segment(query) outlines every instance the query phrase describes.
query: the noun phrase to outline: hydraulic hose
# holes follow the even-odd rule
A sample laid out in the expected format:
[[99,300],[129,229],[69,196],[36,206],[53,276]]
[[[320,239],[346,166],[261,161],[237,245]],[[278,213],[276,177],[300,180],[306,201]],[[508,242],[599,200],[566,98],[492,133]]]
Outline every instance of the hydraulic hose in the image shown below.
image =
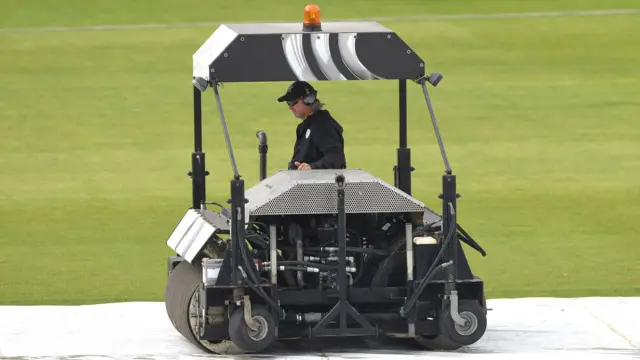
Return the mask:
[[418,298],[424,290],[437,269],[443,268],[452,264],[451,261],[440,265],[436,267],[436,265],[446,250],[449,243],[456,233],[456,229],[453,227],[456,223],[456,216],[455,212],[451,212],[451,216],[453,217],[452,223],[447,236],[437,256],[433,262],[429,270],[423,277],[420,284],[416,290],[410,298],[406,302],[402,312],[406,313],[413,307]]

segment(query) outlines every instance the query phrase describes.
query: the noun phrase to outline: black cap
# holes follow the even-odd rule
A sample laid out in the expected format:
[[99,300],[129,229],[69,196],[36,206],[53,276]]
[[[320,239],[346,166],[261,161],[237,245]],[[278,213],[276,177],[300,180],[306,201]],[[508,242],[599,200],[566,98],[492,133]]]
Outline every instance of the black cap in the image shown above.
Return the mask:
[[278,102],[288,101],[295,100],[302,97],[305,97],[310,94],[317,94],[316,90],[306,81],[295,81],[290,85],[285,94],[278,98]]

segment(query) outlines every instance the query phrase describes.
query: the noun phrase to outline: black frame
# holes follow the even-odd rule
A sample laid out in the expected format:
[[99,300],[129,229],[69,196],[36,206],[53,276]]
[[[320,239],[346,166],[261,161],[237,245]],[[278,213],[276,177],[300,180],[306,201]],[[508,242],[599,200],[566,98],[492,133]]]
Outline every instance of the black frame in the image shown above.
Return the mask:
[[[429,269],[413,272],[419,279],[409,278],[405,288],[391,287],[379,289],[348,288],[346,270],[346,230],[344,203],[344,177],[337,176],[339,263],[339,289],[337,293],[325,290],[280,290],[276,284],[245,284],[237,267],[243,263],[243,251],[248,251],[245,242],[237,239],[244,239],[245,189],[243,180],[236,169],[216,81],[210,82],[214,91],[234,170],[234,177],[230,182],[230,199],[231,215],[234,220],[231,230],[230,245],[215,287],[202,287],[200,297],[205,305],[207,300],[219,297],[222,290],[233,294],[234,302],[241,302],[248,291],[252,300],[268,299],[275,319],[279,322],[283,305],[322,304],[334,304],[333,308],[313,327],[293,330],[279,329],[280,338],[301,331],[309,336],[377,336],[380,329],[369,321],[371,314],[361,314],[349,303],[386,303],[402,306],[398,314],[377,314],[386,320],[384,331],[393,331],[415,333],[438,333],[437,324],[430,320],[418,320],[418,315],[444,306],[458,296],[468,299],[483,299],[483,281],[472,276],[467,263],[460,265],[457,260],[462,251],[458,245],[458,229],[465,235],[459,238],[486,254],[461,228],[456,221],[456,200],[459,196],[456,191],[456,177],[450,169],[427,91],[426,82],[436,86],[442,76],[436,73],[415,81],[422,85],[446,168],[442,181],[442,229],[446,241],[439,250],[438,256]],[[397,150],[397,163],[394,167],[394,186],[411,195],[411,151],[407,142],[407,79],[398,79],[399,127],[399,146]],[[192,155],[192,171],[188,174],[192,176],[193,192],[192,206],[196,208],[203,207],[206,202],[206,183],[205,154],[202,148],[202,128],[201,91],[194,87],[194,151]],[[267,136],[261,131],[256,134],[259,140],[260,168],[260,181],[266,177]],[[200,338],[204,340],[221,340],[224,336],[223,325],[201,327]],[[340,328],[328,329],[329,323],[339,318]],[[347,321],[348,316],[355,320],[357,326],[348,326]],[[436,279],[436,275],[443,269],[442,279]],[[464,272],[464,279],[459,278],[459,270]],[[444,262],[436,267],[441,256]],[[438,293],[444,293],[444,298],[439,298]],[[253,271],[245,266],[244,271]]]

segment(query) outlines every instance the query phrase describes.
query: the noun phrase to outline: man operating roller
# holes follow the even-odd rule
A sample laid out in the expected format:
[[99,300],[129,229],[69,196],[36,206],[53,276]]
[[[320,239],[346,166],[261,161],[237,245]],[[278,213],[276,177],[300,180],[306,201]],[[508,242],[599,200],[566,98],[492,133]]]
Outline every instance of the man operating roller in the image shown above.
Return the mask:
[[341,126],[323,106],[322,102],[317,97],[317,91],[308,83],[304,81],[296,81],[290,85],[285,94],[278,98],[278,102],[286,102],[295,117],[302,120],[296,129],[296,140],[292,158],[288,165],[288,170],[337,169],[346,169],[346,158],[344,152],[343,130]]

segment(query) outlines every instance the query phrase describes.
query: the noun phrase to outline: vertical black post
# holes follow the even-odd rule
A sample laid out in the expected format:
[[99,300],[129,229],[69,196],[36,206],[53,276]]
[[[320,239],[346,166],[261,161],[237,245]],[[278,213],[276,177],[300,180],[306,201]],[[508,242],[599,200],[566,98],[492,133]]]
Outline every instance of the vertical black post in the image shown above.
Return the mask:
[[[345,199],[345,177],[339,174],[336,178],[337,188],[337,214],[338,256],[339,269],[338,272],[339,303],[347,303],[347,285],[346,262],[346,222]],[[344,307],[340,309],[340,329],[346,330],[346,308]]]
[[456,175],[446,173],[443,177],[443,192],[442,196],[443,202],[443,234],[445,238],[452,237],[449,241],[448,245],[448,249],[444,249],[444,254],[445,261],[453,261],[453,265],[445,267],[445,293],[455,290],[456,285],[455,282],[457,278],[457,254],[458,250],[457,227],[457,207],[456,202],[457,198],[456,187]]
[[244,209],[245,205],[244,183],[244,179],[233,179],[231,182],[231,204],[232,224],[231,231],[231,279],[233,286],[237,286],[241,285],[241,275],[238,269],[241,253],[240,247],[245,238],[244,229],[245,231],[245,213]]
[[256,135],[259,140],[259,144],[258,148],[260,157],[260,180],[264,180],[266,178],[267,166],[267,154],[268,150],[267,137],[266,133],[261,129]]
[[194,86],[193,89],[193,94],[194,116],[194,151],[198,152],[202,150],[202,116],[201,95],[201,91]]
[[206,174],[205,169],[205,155],[202,151],[202,117],[201,92],[194,85],[193,90],[194,122],[194,151],[192,154],[192,169],[189,173],[192,179],[192,207],[195,209],[199,209],[206,198],[206,189],[205,178]]
[[399,82],[399,148],[407,148],[407,84],[405,79],[400,79]]
[[[345,198],[346,180],[343,174],[338,174],[335,178],[337,189],[337,214],[338,222],[337,226],[338,246],[338,260],[339,264],[338,275],[339,299],[335,305],[311,330],[311,336],[326,336],[376,335],[377,331],[366,318],[361,315],[348,301],[347,279],[346,266],[346,219]],[[347,324],[347,316],[349,315],[361,326],[357,327],[349,327]],[[328,329],[328,326],[335,321],[339,317],[339,328]]]
[[411,195],[411,169],[410,150],[407,146],[407,81],[404,79],[399,79],[399,147],[397,151],[397,163],[395,181],[395,187]]

